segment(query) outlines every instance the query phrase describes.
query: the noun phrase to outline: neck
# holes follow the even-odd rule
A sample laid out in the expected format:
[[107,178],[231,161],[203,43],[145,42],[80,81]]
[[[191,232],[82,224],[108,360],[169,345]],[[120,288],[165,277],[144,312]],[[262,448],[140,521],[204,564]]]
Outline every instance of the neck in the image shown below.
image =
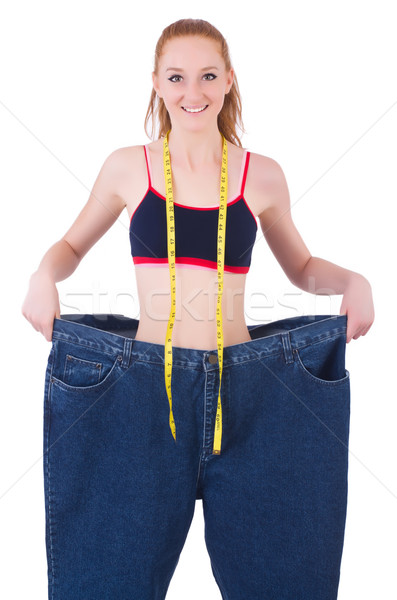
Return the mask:
[[173,125],[168,138],[170,152],[174,164],[190,171],[196,171],[208,164],[220,163],[222,159],[222,145],[223,141],[220,132],[217,127],[211,130],[189,131],[179,128]]

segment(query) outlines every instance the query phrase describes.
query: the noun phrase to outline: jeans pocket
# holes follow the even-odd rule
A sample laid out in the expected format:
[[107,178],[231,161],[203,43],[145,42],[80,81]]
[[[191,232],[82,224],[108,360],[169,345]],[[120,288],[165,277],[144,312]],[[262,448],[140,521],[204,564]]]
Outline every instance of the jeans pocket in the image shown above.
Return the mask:
[[349,372],[345,367],[346,334],[338,334],[337,336],[326,338],[320,341],[312,343],[306,346],[297,348],[293,350],[295,362],[301,372],[315,382],[325,385],[335,385],[343,383],[348,380],[350,376]]
[[76,390],[96,390],[103,385],[110,381],[114,375],[119,373],[119,368],[122,358],[121,354],[109,353],[97,349],[60,340],[54,341],[54,349],[52,375],[52,382],[65,389]]
[[103,372],[104,364],[100,361],[92,361],[77,357],[71,354],[67,354],[66,356],[63,380],[66,383],[75,387],[95,385],[101,381],[101,373]]

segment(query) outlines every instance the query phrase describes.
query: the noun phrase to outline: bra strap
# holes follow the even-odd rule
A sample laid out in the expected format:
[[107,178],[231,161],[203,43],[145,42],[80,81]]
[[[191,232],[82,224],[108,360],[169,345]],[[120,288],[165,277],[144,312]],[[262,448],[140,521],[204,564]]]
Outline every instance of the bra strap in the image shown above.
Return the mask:
[[152,186],[151,181],[151,168],[150,157],[148,149],[146,145],[144,145],[145,158],[147,167],[148,180],[149,184],[149,188],[153,187]]
[[244,194],[245,185],[246,181],[248,168],[250,156],[250,152],[248,151],[246,151],[246,158],[245,162],[243,175],[242,179],[241,192],[241,196],[245,195]]

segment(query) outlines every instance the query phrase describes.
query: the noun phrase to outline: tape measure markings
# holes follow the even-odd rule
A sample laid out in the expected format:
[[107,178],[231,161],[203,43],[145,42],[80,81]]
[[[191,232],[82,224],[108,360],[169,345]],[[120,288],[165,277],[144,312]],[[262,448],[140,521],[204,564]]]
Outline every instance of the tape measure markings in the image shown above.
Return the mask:
[[[221,385],[223,366],[223,332],[222,309],[223,281],[225,245],[228,177],[227,176],[228,166],[227,143],[225,137],[221,134],[223,143],[220,194],[220,202],[218,220],[217,249],[217,275],[218,283],[216,324],[217,328],[217,342],[219,369],[219,387],[215,425],[213,449],[213,454],[221,454],[222,421]],[[171,382],[172,378],[172,334],[175,318],[176,296],[175,253],[175,224],[171,164],[168,141],[170,129],[164,138],[163,145],[163,156],[166,190],[167,244],[171,291],[171,304],[170,315],[167,327],[165,346],[165,384],[170,408],[169,423],[172,434],[176,442],[176,430],[172,408]]]

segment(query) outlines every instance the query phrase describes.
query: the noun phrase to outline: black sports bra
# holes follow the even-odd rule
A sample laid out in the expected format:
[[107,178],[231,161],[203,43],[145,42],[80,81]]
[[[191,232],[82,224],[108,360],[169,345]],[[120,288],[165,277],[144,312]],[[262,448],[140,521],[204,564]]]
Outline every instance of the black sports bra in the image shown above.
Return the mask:
[[[176,267],[183,266],[194,268],[217,270],[217,237],[219,206],[203,207],[190,207],[174,202]],[[148,177],[148,190],[131,217],[129,231],[131,249],[134,265],[157,266],[168,266],[166,204],[166,198],[152,187],[150,157],[148,149],[144,146]],[[240,194],[227,204],[225,248],[224,271],[234,273],[247,273],[250,267],[252,251],[258,226],[254,215],[243,197],[249,162],[250,152],[245,149],[240,176]]]

